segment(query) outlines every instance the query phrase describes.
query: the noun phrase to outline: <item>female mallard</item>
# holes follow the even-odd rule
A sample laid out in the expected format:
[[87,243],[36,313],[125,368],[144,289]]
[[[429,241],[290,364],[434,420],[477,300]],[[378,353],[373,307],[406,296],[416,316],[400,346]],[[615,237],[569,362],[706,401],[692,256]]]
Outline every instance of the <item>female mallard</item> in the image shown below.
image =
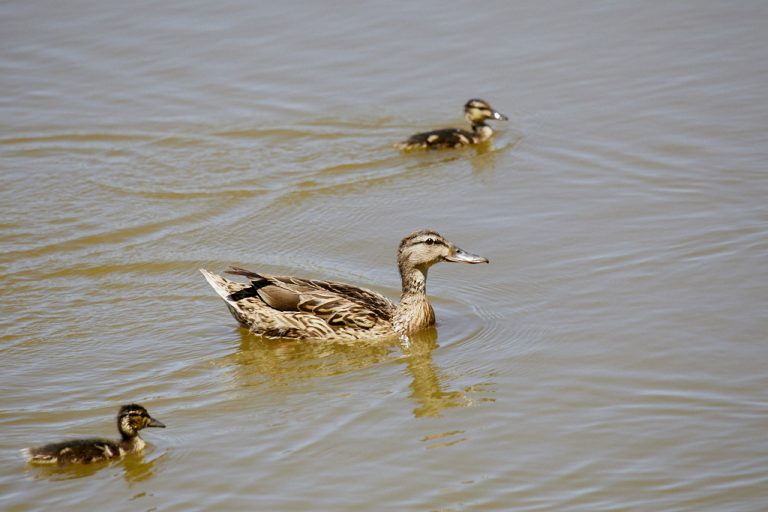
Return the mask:
[[164,424],[150,416],[145,408],[137,404],[123,405],[119,410],[117,418],[117,424],[122,440],[115,441],[98,438],[66,441],[23,450],[29,462],[39,464],[54,464],[91,463],[104,461],[121,457],[127,453],[141,452],[147,443],[139,436],[138,431],[146,427],[156,427],[165,428]]
[[225,301],[234,318],[257,335],[268,337],[339,340],[368,339],[410,334],[435,324],[434,312],[426,295],[426,280],[429,267],[441,261],[472,263],[489,263],[486,258],[465,252],[434,231],[422,230],[413,233],[403,239],[399,246],[397,259],[402,282],[401,302],[397,305],[379,293],[344,283],[261,274],[234,267],[227,273],[244,276],[251,281],[247,284],[230,281],[203,269],[199,269],[210,284]]
[[508,120],[507,116],[496,111],[485,101],[478,99],[471,99],[464,106],[465,117],[472,127],[471,131],[455,128],[448,128],[415,134],[405,141],[394,145],[398,149],[403,150],[426,149],[455,148],[485,142],[493,136],[493,130],[484,122],[489,119]]

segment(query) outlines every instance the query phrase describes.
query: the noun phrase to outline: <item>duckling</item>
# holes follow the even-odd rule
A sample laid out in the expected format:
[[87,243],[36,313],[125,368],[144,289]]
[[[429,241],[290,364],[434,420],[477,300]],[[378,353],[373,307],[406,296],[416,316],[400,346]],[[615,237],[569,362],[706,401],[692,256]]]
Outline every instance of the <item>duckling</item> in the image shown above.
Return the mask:
[[117,441],[96,438],[66,441],[44,445],[23,450],[28,462],[36,464],[87,464],[119,458],[128,453],[140,452],[145,447],[146,443],[139,435],[138,431],[146,427],[154,427],[165,428],[164,424],[150,416],[146,409],[142,406],[137,404],[130,404],[120,407],[117,417],[117,426],[121,436],[121,440]]
[[426,294],[427,270],[434,264],[442,261],[474,264],[490,262],[485,258],[464,251],[433,230],[418,230],[403,238],[396,253],[403,291],[398,305],[379,293],[345,283],[284,276],[274,276],[233,267],[227,273],[246,277],[250,282],[246,284],[228,280],[204,269],[199,269],[212,287],[224,300],[235,319],[254,333],[263,337],[327,340],[344,340],[373,339],[404,335],[426,329],[435,323],[435,316]]
[[506,116],[494,110],[486,101],[479,99],[471,99],[464,106],[465,117],[472,127],[471,131],[455,128],[440,129],[416,134],[401,143],[395,144],[395,148],[402,150],[454,148],[481,143],[489,140],[493,134],[493,129],[484,122],[489,119],[502,120],[509,120]]

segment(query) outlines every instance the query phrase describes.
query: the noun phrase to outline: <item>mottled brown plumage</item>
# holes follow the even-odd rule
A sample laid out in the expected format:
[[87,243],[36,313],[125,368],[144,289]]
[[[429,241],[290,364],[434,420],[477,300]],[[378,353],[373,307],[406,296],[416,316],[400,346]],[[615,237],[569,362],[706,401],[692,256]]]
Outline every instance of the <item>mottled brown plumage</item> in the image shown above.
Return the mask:
[[493,136],[493,130],[485,123],[487,119],[508,120],[506,116],[496,111],[485,101],[478,99],[471,99],[464,105],[465,117],[471,126],[471,131],[455,128],[440,129],[416,134],[401,143],[395,144],[396,148],[402,150],[455,148],[485,142]]
[[340,340],[373,339],[411,333],[433,325],[435,321],[434,313],[426,295],[426,281],[428,268],[439,261],[474,263],[489,262],[485,258],[464,252],[434,231],[422,230],[413,233],[402,240],[398,250],[398,265],[402,280],[401,300],[397,305],[379,293],[344,283],[284,276],[274,276],[234,267],[227,272],[247,278],[249,283],[234,282],[203,269],[199,269],[214,289],[224,300],[235,319],[256,334],[267,337],[303,339],[335,339]]
[[121,439],[116,441],[98,438],[74,440],[48,444],[23,450],[28,462],[36,464],[85,464],[99,462],[122,457],[124,454],[142,451],[146,444],[139,435],[138,431],[147,427],[156,427],[165,428],[164,424],[151,417],[145,408],[137,404],[129,404],[121,407],[118,413],[117,420],[118,429],[121,435]]

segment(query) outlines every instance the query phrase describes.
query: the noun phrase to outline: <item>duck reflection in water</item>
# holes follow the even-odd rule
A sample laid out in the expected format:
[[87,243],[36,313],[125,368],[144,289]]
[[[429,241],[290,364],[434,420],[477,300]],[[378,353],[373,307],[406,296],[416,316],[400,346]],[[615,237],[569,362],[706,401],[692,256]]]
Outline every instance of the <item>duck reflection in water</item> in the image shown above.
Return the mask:
[[439,416],[443,410],[447,408],[468,406],[470,402],[463,391],[447,391],[442,381],[446,379],[440,372],[433,362],[432,353],[437,346],[437,329],[433,327],[425,331],[409,336],[403,343],[403,356],[400,361],[405,363],[408,371],[412,378],[410,386],[411,392],[410,397],[419,405],[412,411],[415,417],[430,417]]
[[167,454],[167,452],[152,458],[148,458],[145,453],[135,453],[127,455],[121,459],[85,464],[67,465],[63,466],[55,465],[44,465],[28,466],[30,471],[34,472],[34,478],[38,478],[54,480],[65,480],[89,477],[106,468],[121,468],[123,472],[123,478],[131,484],[148,480],[156,474]]
[[320,342],[271,339],[256,337],[246,329],[239,329],[241,336],[239,350],[219,361],[219,365],[229,368],[238,386],[247,387],[269,384],[277,385],[317,378],[344,374],[387,362],[404,363],[411,380],[409,397],[416,403],[413,413],[415,417],[439,416],[445,408],[469,406],[471,402],[463,390],[447,390],[446,378],[433,363],[432,354],[437,347],[438,332],[435,326],[403,339],[393,338],[387,341],[377,340],[369,343],[359,340],[352,342]]

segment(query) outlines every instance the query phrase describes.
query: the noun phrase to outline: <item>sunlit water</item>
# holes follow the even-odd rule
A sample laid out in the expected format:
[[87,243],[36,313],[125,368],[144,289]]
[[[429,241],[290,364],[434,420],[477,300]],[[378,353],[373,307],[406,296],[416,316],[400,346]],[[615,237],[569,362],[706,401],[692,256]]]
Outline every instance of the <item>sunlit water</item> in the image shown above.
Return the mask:
[[[7,510],[93,509],[148,510],[765,510],[768,493],[768,339],[768,83],[766,3],[752,2],[423,3],[399,4],[200,2],[6,2],[0,6],[0,181],[2,340],[0,359],[0,508]],[[425,226],[438,230],[462,248],[490,258],[490,266],[439,265],[430,272],[429,290],[438,316],[438,328],[413,339],[411,345],[297,343],[261,340],[240,329],[196,269],[222,270],[232,263],[261,271],[342,280],[398,297],[395,249],[402,236]],[[64,469],[27,467],[18,451],[26,446],[83,436],[116,436],[113,418],[120,403],[141,402],[169,428],[147,431],[148,451],[111,464]],[[470,97],[482,97],[508,116],[489,148],[401,155],[391,145],[418,130],[462,124],[461,106]]]

